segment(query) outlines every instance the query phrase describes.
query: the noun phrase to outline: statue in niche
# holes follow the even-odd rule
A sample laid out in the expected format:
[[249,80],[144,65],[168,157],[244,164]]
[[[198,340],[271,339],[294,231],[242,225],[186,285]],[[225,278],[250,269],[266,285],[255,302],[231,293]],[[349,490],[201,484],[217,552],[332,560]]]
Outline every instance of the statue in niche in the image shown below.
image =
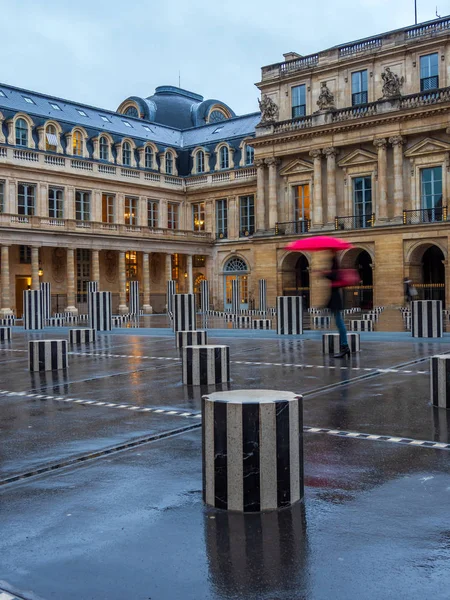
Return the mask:
[[321,88],[317,103],[320,111],[333,110],[335,109],[334,95],[327,86],[327,82],[321,82]]
[[112,251],[106,251],[106,257],[105,264],[106,268],[105,272],[105,276],[108,282],[115,282],[117,275],[117,259],[116,252]]
[[401,89],[404,82],[404,78],[402,75],[401,79],[397,74],[393,73],[389,67],[386,67],[385,71],[381,75],[384,83],[383,84],[382,93],[383,91],[383,98],[387,99],[394,98],[401,96]]
[[259,106],[261,113],[261,119],[260,124],[268,124],[276,122],[278,119],[279,110],[277,105],[271,98],[266,95],[264,95],[261,100],[258,99]]

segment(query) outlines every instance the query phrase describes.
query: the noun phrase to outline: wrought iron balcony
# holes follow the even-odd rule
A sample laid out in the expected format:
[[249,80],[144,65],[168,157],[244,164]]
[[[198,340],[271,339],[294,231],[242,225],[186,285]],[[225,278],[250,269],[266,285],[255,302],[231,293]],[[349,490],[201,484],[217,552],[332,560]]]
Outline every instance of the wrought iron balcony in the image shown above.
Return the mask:
[[363,229],[373,227],[375,220],[375,215],[373,212],[372,214],[360,216],[361,215],[356,215],[343,217],[335,216],[335,230],[346,230]]
[[276,223],[275,228],[275,235],[292,235],[306,233],[310,231],[311,221],[308,219],[307,219],[290,222],[284,222]]
[[447,205],[442,207],[438,207],[416,210],[407,210],[403,211],[403,223],[406,224],[411,225],[423,223],[430,223],[443,222],[447,221]]
[[216,233],[216,239],[219,240],[226,239],[228,238],[228,234],[227,230],[223,230]]
[[246,229],[240,230],[239,237],[249,237],[253,235],[255,231],[254,227],[251,227]]

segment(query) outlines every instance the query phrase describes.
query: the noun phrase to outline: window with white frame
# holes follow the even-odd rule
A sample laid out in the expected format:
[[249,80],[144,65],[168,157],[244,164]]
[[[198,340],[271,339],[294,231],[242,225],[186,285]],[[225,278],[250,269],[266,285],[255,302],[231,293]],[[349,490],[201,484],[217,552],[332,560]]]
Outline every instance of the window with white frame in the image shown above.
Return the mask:
[[34,184],[20,183],[18,185],[18,200],[17,207],[18,209],[17,214],[27,216],[33,216],[35,212],[36,186]]
[[28,125],[24,118],[20,118],[16,120],[15,127],[15,140],[16,145],[26,147],[28,146]]
[[56,128],[52,123],[46,126],[45,135],[46,151],[50,151],[55,152],[57,151],[58,143],[58,137]]
[[90,221],[91,194],[87,191],[76,190],[75,197],[75,206],[76,220],[81,221]]
[[148,228],[158,228],[159,224],[159,202],[155,200],[148,199],[147,204],[147,210]]
[[83,136],[81,132],[77,130],[73,132],[73,155],[78,156],[83,156]]
[[199,203],[192,204],[192,215],[193,231],[205,231],[205,205],[204,201]]
[[125,212],[124,217],[126,225],[138,225],[138,198],[126,196],[125,199]]
[[246,145],[245,148],[245,165],[250,166],[248,165],[253,165],[254,161],[254,149],[252,146]]
[[247,196],[242,196],[239,198],[240,214],[240,236],[243,237],[253,234],[255,229],[254,197],[252,194]]
[[358,228],[364,228],[372,225],[372,180],[371,176],[364,176],[362,177],[356,177],[352,179],[353,189],[353,200],[355,220],[356,220],[355,226]]
[[227,237],[228,232],[227,211],[227,199],[221,199],[216,201],[216,229],[217,237],[222,239]]
[[122,161],[123,165],[127,166],[131,166],[131,146],[129,142],[124,142],[122,146]]
[[5,212],[4,198],[5,192],[4,194],[5,187],[5,183],[4,181],[0,181],[0,214]]
[[165,170],[166,174],[172,175],[173,173],[173,156],[171,152],[170,151],[166,151],[165,156]]
[[219,151],[219,163],[220,169],[228,169],[229,167],[229,150],[227,146],[222,146]]
[[179,204],[175,203],[169,202],[167,206],[168,217],[168,221],[167,225],[168,229],[179,229]]
[[352,106],[358,106],[356,105],[366,104],[368,101],[368,83],[367,70],[361,70],[363,71],[353,72],[351,78],[352,92]]
[[109,159],[109,142],[107,137],[105,136],[101,136],[99,142],[99,156],[100,160],[108,161]]
[[60,219],[64,219],[64,194],[63,189],[54,187],[49,187],[48,196],[48,212],[49,218]]
[[302,117],[306,115],[306,84],[301,85],[292,87],[291,94],[292,118]]
[[102,223],[115,224],[115,196],[111,194],[102,193]]
[[420,90],[425,91],[439,88],[439,76],[438,53],[432,53],[434,54],[425,55],[420,57]]
[[144,160],[145,168],[152,169],[154,168],[153,163],[153,149],[149,146],[145,147]]
[[196,153],[196,173],[203,173],[205,170],[205,155],[204,151],[200,150]]
[[441,221],[443,214],[443,189],[442,166],[435,166],[437,167],[424,168],[420,170],[421,180],[421,208],[426,211],[424,213],[425,220],[434,222],[435,221]]

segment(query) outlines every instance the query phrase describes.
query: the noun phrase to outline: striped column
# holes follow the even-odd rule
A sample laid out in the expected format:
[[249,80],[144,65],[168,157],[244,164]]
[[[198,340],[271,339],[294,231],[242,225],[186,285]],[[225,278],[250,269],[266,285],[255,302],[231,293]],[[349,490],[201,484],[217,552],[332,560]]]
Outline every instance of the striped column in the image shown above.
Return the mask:
[[175,294],[173,297],[174,323],[173,324],[175,332],[180,331],[193,331],[197,329],[196,324],[195,299],[194,294]]
[[282,296],[277,298],[277,333],[280,335],[299,335],[303,333],[302,311],[303,297],[295,296]]
[[167,313],[172,316],[174,311],[173,306],[173,297],[176,293],[176,281],[174,280],[170,280],[168,281],[167,282]]
[[89,320],[90,328],[94,329],[97,331],[111,331],[112,327],[112,296],[111,292],[100,292],[98,291],[89,293],[89,306],[90,310],[89,315]]
[[139,316],[140,312],[139,286],[139,281],[129,281],[129,314],[135,316]]
[[187,385],[213,385],[225,383],[230,381],[230,370],[229,347],[225,346],[206,345],[204,346],[183,346],[182,354],[183,383]]
[[438,338],[443,336],[442,303],[442,301],[434,300],[425,300],[423,301],[415,301],[411,302],[412,328],[412,337],[423,338]]
[[64,369],[68,367],[67,352],[67,340],[34,340],[29,342],[29,367],[30,371],[46,371]]
[[349,323],[349,327],[350,331],[373,331],[373,321],[355,320],[350,320]]
[[42,295],[40,290],[25,290],[23,293],[23,300],[24,312],[23,316],[24,328],[26,330],[38,330],[43,329],[44,325],[42,310]]
[[272,327],[272,323],[270,319],[253,319],[252,322],[252,329],[270,330]]
[[[339,333],[328,333],[322,335],[322,349],[324,354],[335,354],[340,352],[340,337]],[[357,333],[348,333],[347,335],[348,343],[351,353],[360,352],[360,335]]]
[[232,287],[232,311],[234,314],[238,314],[240,309],[240,282],[238,278],[235,278],[237,279],[231,281]]
[[258,283],[259,285],[259,310],[265,312],[267,309],[267,284],[266,279],[260,279]]
[[431,395],[431,399],[433,406],[450,410],[450,356],[445,355],[431,356],[430,363],[430,370],[431,374],[430,381],[431,386],[430,391]]
[[207,337],[207,331],[201,330],[194,331],[180,331],[176,332],[176,348],[182,348],[185,346],[204,346],[208,344]]
[[207,280],[203,280],[200,282],[201,296],[201,314],[206,315],[210,309],[209,283],[209,281]]
[[213,507],[238,512],[257,512],[285,508],[302,499],[304,491],[303,474],[303,420],[302,397],[290,392],[267,390],[238,390],[229,392],[214,393],[202,397],[202,417],[203,499],[206,504]]
[[0,327],[0,342],[11,341],[11,327]]
[[88,344],[96,342],[96,329],[77,328],[79,329],[73,329],[69,330],[69,342],[71,345],[78,344]]
[[44,320],[51,317],[51,284],[47,282],[40,282],[40,288],[42,295],[42,306],[43,316]]

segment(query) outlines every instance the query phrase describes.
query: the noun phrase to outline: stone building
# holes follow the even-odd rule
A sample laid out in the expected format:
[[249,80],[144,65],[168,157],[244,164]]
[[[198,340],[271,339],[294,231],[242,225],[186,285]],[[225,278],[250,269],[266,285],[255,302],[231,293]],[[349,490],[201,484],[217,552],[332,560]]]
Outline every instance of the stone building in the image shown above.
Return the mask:
[[0,84],[0,180],[1,314],[22,310],[22,290],[48,280],[52,284],[53,310],[85,311],[86,281],[99,279],[101,289],[113,291],[114,311],[127,312],[128,281],[140,280],[145,312],[165,310],[165,280],[175,278],[179,289],[198,292],[202,278],[210,279],[214,307],[231,306],[231,280],[240,277],[242,307],[257,307],[258,279],[266,278],[269,305],[274,305],[276,294],[302,294],[307,305],[318,306],[323,300],[323,283],[313,272],[322,267],[324,256],[286,252],[285,247],[289,240],[314,233],[335,233],[350,240],[355,246],[343,255],[343,265],[359,268],[361,284],[346,291],[348,305],[402,305],[404,276],[414,280],[422,297],[449,301],[447,195],[450,183],[450,18],[444,18],[331,48],[309,56],[287,53],[283,62],[262,67],[260,112],[238,117],[225,103],[169,86],[159,87],[150,98],[129,97],[113,112]]

